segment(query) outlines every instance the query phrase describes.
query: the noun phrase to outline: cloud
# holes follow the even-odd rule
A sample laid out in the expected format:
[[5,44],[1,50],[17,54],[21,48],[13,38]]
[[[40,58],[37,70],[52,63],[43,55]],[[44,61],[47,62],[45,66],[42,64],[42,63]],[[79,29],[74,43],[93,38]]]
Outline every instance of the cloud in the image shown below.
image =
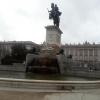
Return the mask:
[[47,8],[50,9],[52,8],[50,7],[52,2],[57,3],[57,4],[59,7],[60,11],[62,11],[60,26],[60,27],[64,34],[62,36],[62,43],[69,43],[89,41],[90,42],[100,42],[99,38],[100,36],[100,0],[0,0],[0,40],[28,40],[36,42],[36,43],[40,43],[44,41],[46,32],[44,27],[47,25],[51,25],[52,23],[52,21],[48,19],[48,13]]
[[[87,0],[89,1],[85,0],[68,0],[65,2],[63,2],[64,7],[63,12],[64,15],[62,17],[62,28],[64,32],[63,39],[64,41],[63,42],[73,42],[71,43],[76,42],[82,42],[88,40],[86,41],[94,42],[98,42],[100,41],[99,38],[100,34],[99,36],[100,31],[99,26],[100,28],[100,1],[98,0]],[[70,38],[70,41],[69,40]]]

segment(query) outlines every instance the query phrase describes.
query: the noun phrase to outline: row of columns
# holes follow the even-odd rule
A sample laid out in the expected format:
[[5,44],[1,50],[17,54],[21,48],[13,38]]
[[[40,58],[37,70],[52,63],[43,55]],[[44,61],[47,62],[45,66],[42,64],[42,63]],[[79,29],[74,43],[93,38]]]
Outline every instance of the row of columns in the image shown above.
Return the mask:
[[[82,48],[84,49],[76,48],[65,48],[65,54],[66,56],[70,54],[73,55],[73,60],[83,60],[84,62],[84,60],[88,61],[92,60],[93,61],[98,60],[98,58],[97,60],[98,56],[97,52],[98,54],[98,49],[94,48],[86,48],[88,49]],[[92,51],[92,55],[90,51],[90,49]],[[81,52],[81,56],[80,54]],[[75,54],[76,53],[78,54]],[[86,53],[87,53],[87,54],[86,55]]]

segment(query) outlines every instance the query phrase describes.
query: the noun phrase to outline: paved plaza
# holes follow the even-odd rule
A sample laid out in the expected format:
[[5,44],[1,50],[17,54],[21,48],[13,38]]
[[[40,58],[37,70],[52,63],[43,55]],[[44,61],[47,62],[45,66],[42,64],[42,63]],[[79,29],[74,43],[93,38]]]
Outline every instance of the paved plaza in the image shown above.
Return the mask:
[[100,100],[100,89],[97,93],[96,90],[90,92],[90,93],[81,92],[77,93],[79,92],[74,93],[70,92],[66,93],[45,93],[41,92],[43,93],[39,92],[34,92],[24,91],[26,92],[20,91],[16,91],[12,90],[14,91],[6,90],[0,90],[0,100]]

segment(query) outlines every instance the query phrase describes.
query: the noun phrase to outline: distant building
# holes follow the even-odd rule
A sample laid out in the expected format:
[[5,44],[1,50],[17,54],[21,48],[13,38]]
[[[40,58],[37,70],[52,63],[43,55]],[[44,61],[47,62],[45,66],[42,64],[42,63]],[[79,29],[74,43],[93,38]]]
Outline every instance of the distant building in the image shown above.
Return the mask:
[[39,49],[41,47],[39,45],[30,41],[1,41],[0,44],[0,62],[1,60],[1,59],[7,55],[11,55],[11,47],[16,44],[24,44],[26,46],[26,50],[27,48],[28,50],[34,47],[34,48]]
[[72,55],[72,59],[75,61],[90,61],[88,62],[93,61],[91,62],[96,61],[100,61],[100,44],[94,44],[96,43],[91,44],[87,42],[86,42],[82,44],[76,44],[78,45],[72,44],[67,44],[62,46],[62,47],[64,50],[64,54],[67,56]]

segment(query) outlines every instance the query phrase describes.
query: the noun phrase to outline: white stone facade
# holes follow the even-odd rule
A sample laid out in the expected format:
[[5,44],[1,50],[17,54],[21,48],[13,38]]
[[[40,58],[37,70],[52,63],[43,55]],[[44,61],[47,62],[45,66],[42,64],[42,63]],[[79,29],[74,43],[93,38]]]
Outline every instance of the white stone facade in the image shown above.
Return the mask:
[[64,52],[66,56],[71,55],[72,55],[72,59],[74,60],[83,61],[100,61],[100,44],[95,44],[83,43],[85,44],[80,44],[74,45],[70,44],[70,45],[67,44],[63,46]]

